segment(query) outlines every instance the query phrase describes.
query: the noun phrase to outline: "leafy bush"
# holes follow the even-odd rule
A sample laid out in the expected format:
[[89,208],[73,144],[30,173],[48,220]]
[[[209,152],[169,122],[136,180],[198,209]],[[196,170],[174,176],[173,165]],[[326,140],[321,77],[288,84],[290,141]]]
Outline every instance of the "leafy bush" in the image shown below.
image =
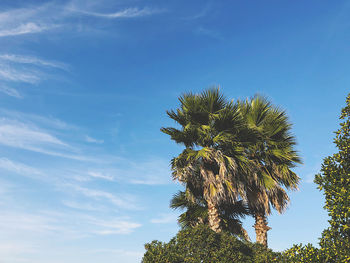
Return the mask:
[[283,252],[280,262],[289,263],[294,263],[309,262],[307,263],[316,262],[326,262],[324,259],[323,255],[318,248],[313,247],[312,244],[308,244],[303,246],[302,244],[298,245],[295,245],[291,248]]
[[330,218],[329,222],[330,226],[323,231],[319,244],[321,248],[317,249],[309,244],[305,246],[299,245],[295,245],[290,249],[283,253],[283,262],[314,262],[335,263],[339,262],[344,263],[350,262],[350,93],[346,100],[347,105],[342,110],[340,118],[343,122],[340,125],[340,129],[335,132],[336,136],[334,142],[338,150],[338,152],[324,159],[320,174],[315,175],[315,181],[318,185],[318,189],[324,191],[326,202],[324,207],[328,212]]
[[316,175],[315,182],[319,185],[319,189],[324,191],[326,201],[325,208],[328,212],[330,226],[322,234],[320,242],[321,250],[327,257],[327,262],[350,262],[350,93],[346,99],[347,105],[342,111],[340,118],[343,122],[340,125],[340,129],[336,132],[336,136],[334,142],[339,151],[331,156],[324,159],[324,163],[322,165],[321,174]]
[[259,263],[276,261],[280,254],[271,251],[258,244],[242,241],[226,232],[216,233],[204,225],[200,225],[194,228],[181,230],[169,243],[154,241],[145,245],[146,250],[142,262],[147,263],[161,262],[164,263],[197,263],[201,262],[206,263],[230,263],[234,262],[245,263]]

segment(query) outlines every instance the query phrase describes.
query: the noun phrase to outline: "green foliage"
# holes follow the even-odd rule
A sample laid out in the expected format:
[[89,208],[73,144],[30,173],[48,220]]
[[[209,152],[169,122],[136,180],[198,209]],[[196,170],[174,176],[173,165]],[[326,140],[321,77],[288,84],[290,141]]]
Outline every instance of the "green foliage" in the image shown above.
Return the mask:
[[145,245],[146,251],[143,258],[142,263],[153,263],[157,262],[168,263],[196,263],[200,262],[209,263],[230,263],[234,262],[245,263],[249,263],[278,262],[279,253],[275,253],[270,250],[264,248],[260,245],[247,242],[243,242],[226,232],[216,233],[204,225],[201,225],[196,227],[182,230],[168,243],[163,243],[158,241],[154,241]]
[[336,263],[341,262],[343,263],[350,262],[350,93],[346,101],[347,105],[342,111],[340,119],[344,121],[340,124],[340,128],[336,133],[336,138],[334,139],[338,152],[324,159],[320,174],[315,175],[315,181],[318,185],[318,189],[324,191],[326,202],[324,207],[328,212],[330,218],[329,222],[330,226],[323,232],[319,243],[320,247],[319,249],[313,247],[309,244],[305,246],[299,245],[294,245],[291,249],[287,250],[283,253],[283,262],[313,262]]
[[312,244],[308,244],[304,246],[301,244],[299,245],[295,245],[291,248],[283,252],[280,262],[287,263],[304,263],[302,262],[309,263],[313,262],[316,263],[322,263],[322,262],[326,263],[324,256],[320,251],[319,249],[312,246]]
[[342,111],[340,119],[344,121],[340,124],[340,128],[336,133],[336,137],[334,141],[339,152],[332,155],[324,159],[321,171],[321,174],[316,175],[315,182],[319,185],[318,188],[324,192],[326,203],[324,208],[328,211],[330,227],[323,232],[320,242],[321,249],[323,254],[327,255],[328,262],[350,262],[350,132],[350,93],[346,99],[347,105]]

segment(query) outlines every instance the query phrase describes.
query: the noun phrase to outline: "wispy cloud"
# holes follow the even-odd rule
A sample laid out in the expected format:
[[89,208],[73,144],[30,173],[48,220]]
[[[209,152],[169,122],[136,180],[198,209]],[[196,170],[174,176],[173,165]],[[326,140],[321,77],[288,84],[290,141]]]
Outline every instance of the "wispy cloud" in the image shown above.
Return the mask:
[[[62,262],[62,258],[56,254],[52,248],[58,246],[60,250],[67,249],[61,244],[66,242],[70,243],[74,240],[75,245],[78,239],[81,240],[85,238],[90,238],[89,240],[95,236],[108,235],[127,235],[133,232],[142,226],[141,224],[128,217],[114,217],[102,215],[93,216],[79,213],[59,213],[52,211],[33,211],[29,212],[21,211],[15,211],[13,206],[9,212],[1,206],[2,213],[0,215],[0,230],[2,234],[0,238],[0,248],[1,262],[25,262],[29,263],[38,262],[47,262],[47,258],[54,258],[49,262]],[[90,249],[89,251],[82,250],[77,247],[74,250],[74,255],[84,255],[94,253],[99,253],[97,247],[106,247],[100,243],[101,246],[97,245],[94,251]],[[126,256],[143,256],[130,253],[124,252]],[[73,250],[69,249],[64,251],[68,254]],[[123,249],[119,251],[123,254]]]
[[62,204],[70,208],[78,210],[95,211],[99,211],[106,210],[106,208],[105,207],[94,204],[92,204],[84,202],[85,203],[68,200],[65,200],[61,202],[63,203]]
[[81,169],[75,169],[70,172],[70,178],[80,182],[87,182],[93,179],[98,179],[117,182],[119,183],[143,185],[159,185],[170,184],[172,183],[170,170],[168,160],[159,158],[151,158],[147,160],[131,160],[127,158],[112,156],[101,156],[101,162],[96,162],[95,166],[93,165],[85,170]]
[[16,68],[8,66],[9,65],[0,64],[0,80],[10,81],[15,82],[22,82],[27,83],[34,84],[39,82],[41,78],[39,75],[39,73],[29,69],[25,70],[16,69]]
[[16,90],[16,89],[8,87],[5,85],[1,85],[0,83],[0,92],[1,92],[9,96],[14,97],[20,99],[24,97]]
[[23,123],[2,119],[0,122],[0,144],[9,146],[19,148],[36,151],[40,151],[40,147],[44,145],[48,145],[62,147],[69,147],[68,145],[49,133],[41,130],[38,128],[33,126],[31,127]]
[[109,181],[113,181],[115,180],[113,176],[100,173],[100,172],[89,171],[88,174],[90,176],[94,178],[107,180]]
[[153,219],[152,218],[150,222],[153,223],[158,224],[162,224],[173,223],[177,221],[177,218],[178,216],[172,213],[169,213],[165,214],[160,214],[159,217]]
[[85,138],[86,141],[90,143],[95,143],[100,144],[104,143],[104,140],[96,139],[86,135]]
[[321,168],[322,164],[321,162],[318,162],[313,165],[305,166],[300,170],[304,170],[305,171],[304,174],[305,174],[302,179],[305,183],[314,183],[314,179],[316,174],[319,173]]
[[[136,7],[127,8],[111,13],[96,12],[90,10],[100,10],[106,7],[101,4],[94,4],[94,9],[90,9],[89,4],[69,0],[67,4],[57,4],[55,1],[39,5],[28,5],[27,7],[8,9],[10,10],[0,11],[0,38],[7,37],[24,36],[30,34],[35,34],[57,30],[67,33],[76,33],[81,31],[81,28],[89,28],[88,32],[95,32],[102,23],[97,21],[101,18],[109,19],[134,18],[148,16],[164,11],[159,9],[146,7],[142,8]],[[11,87],[10,83],[39,84],[44,80],[54,75],[50,74],[46,71],[58,69],[69,71],[69,66],[61,62],[48,60],[36,57],[16,54],[0,54],[0,92],[14,98],[22,98],[19,88],[15,88]],[[104,141],[95,139],[87,136],[86,141],[93,143],[101,143]],[[94,17],[96,21],[91,23],[91,18],[85,18],[81,16],[85,16]],[[85,20],[90,20],[86,24]]]
[[[51,116],[45,116],[29,113],[24,113],[16,111],[11,111],[0,108],[0,145],[36,152],[47,155],[60,157],[75,160],[89,162],[89,166],[83,168],[77,164],[71,163],[67,172],[71,180],[83,182],[98,179],[112,181],[117,181],[121,183],[151,185],[169,184],[171,181],[170,170],[168,160],[161,158],[151,158],[144,160],[131,160],[127,158],[103,153],[103,147],[98,145],[94,146],[81,142],[79,144],[79,138],[83,137],[86,131],[82,128],[69,124]],[[89,151],[89,155],[81,154]]]
[[117,207],[125,209],[134,210],[139,210],[140,208],[135,204],[134,197],[129,195],[124,194],[123,196],[117,196],[111,193],[106,191],[87,188],[76,185],[69,184],[64,186],[74,190],[79,193],[83,194],[84,196],[92,198],[96,200],[107,200],[111,203]]
[[94,159],[81,155],[75,153],[76,149],[68,144],[59,139],[55,136],[46,131],[39,128],[34,125],[30,125],[25,123],[6,119],[2,118],[4,119],[0,119],[0,144],[7,146],[31,151],[36,152],[43,154],[76,160],[83,161],[94,161]]
[[25,123],[32,123],[32,125],[44,126],[44,127],[56,129],[70,130],[74,130],[78,129],[75,125],[69,124],[59,119],[55,118],[51,116],[46,116],[30,113],[26,113],[18,111],[3,109],[0,108],[0,113],[2,116],[6,116],[6,119],[7,118],[19,121]]
[[195,31],[196,34],[201,35],[212,38],[218,40],[222,40],[224,39],[220,33],[219,31],[211,29],[206,28],[201,26],[202,27],[198,27]]
[[41,234],[46,233],[58,230],[55,224],[56,219],[40,214],[34,214],[19,212],[15,212],[3,211],[0,215],[0,229],[2,233],[9,232],[19,232],[17,231],[34,232]]
[[153,159],[142,161],[141,163],[131,162],[128,164],[128,168],[119,172],[118,174],[123,174],[127,178],[129,183],[135,184],[152,185],[167,184],[171,182],[171,178],[170,173],[169,164],[167,160],[156,158],[158,159]]
[[9,36],[14,36],[18,35],[29,34],[38,33],[49,29],[49,27],[36,24],[37,23],[28,22],[30,23],[23,24],[13,28],[5,29],[0,30],[0,37]]
[[27,56],[12,54],[0,54],[0,92],[12,97],[19,98],[24,97],[19,93],[17,89],[10,87],[11,84],[16,83],[25,84],[26,86],[40,83],[44,79],[48,78],[47,70],[51,68],[56,69],[68,70],[69,69],[68,65],[60,62],[44,60],[37,57],[31,56]]
[[128,220],[117,219],[108,221],[104,220],[91,220],[91,224],[92,223],[102,228],[93,232],[100,235],[126,234],[128,234],[132,232],[137,228],[138,228],[142,225],[141,224],[133,222],[129,220]]
[[194,20],[202,18],[208,15],[210,12],[212,8],[212,6],[210,2],[207,2],[205,6],[200,10],[196,13],[191,15],[184,18],[186,20]]
[[83,10],[75,9],[71,9],[71,11],[73,11],[87,15],[97,17],[112,19],[123,18],[133,18],[147,16],[158,13],[163,12],[163,11],[159,9],[143,8],[144,9],[136,8],[128,8],[123,10],[112,13],[104,13],[92,12]]
[[50,30],[54,28],[57,28],[58,24],[57,22],[58,18],[62,16],[62,12],[59,7],[52,3],[47,3],[41,5],[25,7],[21,8],[15,8],[0,12],[0,37],[10,37],[30,34],[39,33]]
[[52,211],[37,211],[33,212],[13,211],[8,211],[5,209],[0,215],[0,231],[5,235],[15,236],[19,234],[26,237],[33,236],[38,237],[38,235],[44,236],[48,235],[63,239],[70,239],[78,237],[85,237],[95,235],[129,234],[137,228],[141,227],[141,224],[136,222],[127,217],[115,217],[111,219],[110,216],[105,216],[104,220],[99,216],[95,216],[79,213],[72,213],[68,214]]
[[14,172],[21,175],[41,175],[42,173],[41,171],[37,169],[30,166],[26,165],[22,163],[17,162],[10,160],[7,158],[2,157],[1,159],[0,157],[0,169],[4,169],[11,172]]
[[[57,69],[68,70],[69,66],[61,62],[45,60],[37,57],[31,56],[27,56],[15,54],[0,54],[0,80],[4,81],[8,83],[12,82],[32,84],[36,84],[43,80],[43,79],[47,78],[47,74],[44,72],[49,68],[53,68]],[[4,88],[1,88],[3,92],[13,96],[19,97],[19,94],[11,88],[4,84],[2,84]]]
[[61,62],[55,61],[50,61],[42,59],[37,57],[20,55],[16,54],[3,54],[1,55],[0,56],[0,60],[3,60],[16,63],[24,64],[28,64],[47,67],[57,68],[65,70],[68,70],[69,66]]
[[6,24],[7,25],[14,23],[16,21],[22,21],[27,20],[35,16],[39,13],[45,12],[49,6],[48,4],[47,4],[39,6],[24,8],[25,7],[20,8],[16,8],[5,10],[1,12],[0,13],[0,21],[2,25]]
[[[47,32],[59,28],[71,30],[81,25],[81,15],[99,18],[111,19],[134,18],[148,16],[163,12],[165,10],[147,7],[142,8],[136,7],[131,7],[116,11],[111,13],[107,13],[92,11],[88,4],[75,1],[69,1],[66,5],[58,4],[54,2],[50,2],[45,4],[34,6],[29,6],[25,8],[16,8],[0,12],[0,37],[8,37]],[[103,3],[93,5],[95,10],[104,8]],[[79,24],[74,22],[79,19]]]
[[0,118],[0,145],[4,145],[10,147],[39,153],[47,155],[65,158],[74,160],[92,162],[104,162],[104,157],[99,158],[80,154],[83,152],[82,145],[73,145],[59,138],[56,134],[65,134],[65,138],[71,134],[61,131],[57,131],[57,129],[69,130],[78,128],[61,121],[55,118],[42,116],[28,113],[23,114],[19,112],[0,109],[0,114],[4,117]]

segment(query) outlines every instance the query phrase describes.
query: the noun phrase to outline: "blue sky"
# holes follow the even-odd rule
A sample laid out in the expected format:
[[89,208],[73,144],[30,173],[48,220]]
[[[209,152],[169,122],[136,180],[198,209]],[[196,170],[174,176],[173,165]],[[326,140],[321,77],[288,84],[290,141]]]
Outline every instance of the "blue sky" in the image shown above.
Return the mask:
[[[0,263],[27,262],[70,262],[139,262],[144,251],[143,244],[155,239],[167,241],[179,230],[176,220],[179,213],[169,208],[169,199],[182,186],[170,180],[169,160],[182,150],[160,131],[160,127],[175,125],[166,117],[165,110],[178,107],[177,97],[187,91],[197,92],[217,84],[228,98],[243,99],[258,93],[264,95],[288,112],[304,163],[295,170],[302,179],[299,191],[291,193],[291,205],[284,215],[273,214],[270,219],[269,245],[276,250],[282,250],[296,243],[316,243],[327,223],[323,197],[312,181],[315,174],[319,171],[323,158],[335,151],[332,141],[334,132],[338,127],[338,117],[349,89],[350,31],[349,3],[344,1],[141,1],[136,0],[68,1],[29,1],[1,0],[0,7]],[[248,218],[243,223],[254,241],[253,220]]]

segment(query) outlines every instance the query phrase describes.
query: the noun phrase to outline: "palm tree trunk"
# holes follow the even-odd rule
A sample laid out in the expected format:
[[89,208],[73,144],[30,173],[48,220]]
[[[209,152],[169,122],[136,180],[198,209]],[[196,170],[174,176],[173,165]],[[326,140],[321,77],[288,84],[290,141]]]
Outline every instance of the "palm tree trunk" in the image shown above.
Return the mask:
[[219,216],[219,212],[216,206],[209,200],[207,201],[208,207],[208,215],[209,227],[215,232],[221,232],[221,219]]
[[267,248],[267,230],[268,232],[271,228],[267,226],[267,219],[265,215],[263,214],[256,214],[255,217],[255,224],[254,226],[256,234],[256,242],[263,245],[263,246]]
[[242,232],[243,238],[247,241],[251,241],[247,231],[246,230],[242,228]]

